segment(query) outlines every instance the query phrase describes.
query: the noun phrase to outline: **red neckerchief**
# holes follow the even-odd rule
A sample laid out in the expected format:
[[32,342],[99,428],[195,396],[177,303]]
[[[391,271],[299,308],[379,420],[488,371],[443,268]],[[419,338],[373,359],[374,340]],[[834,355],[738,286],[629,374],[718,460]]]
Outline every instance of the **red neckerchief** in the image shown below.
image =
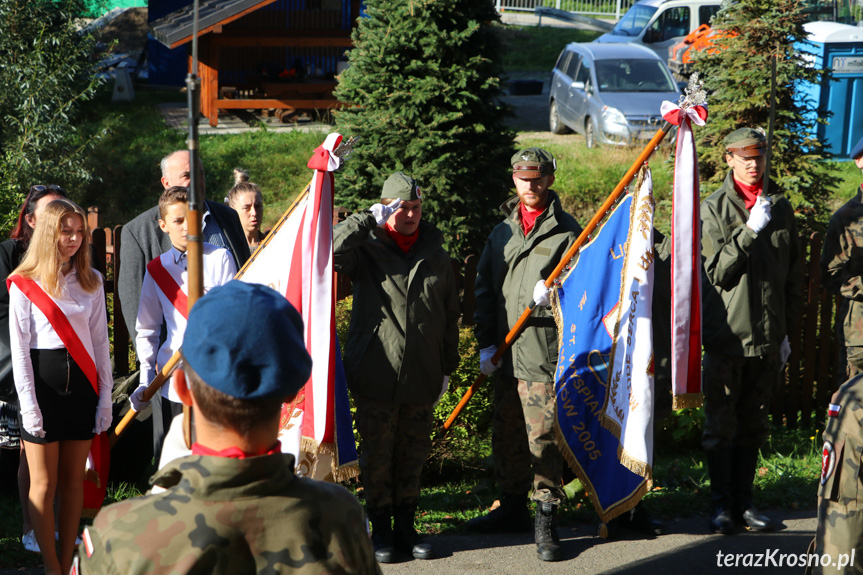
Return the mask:
[[383,228],[389,236],[404,253],[408,252],[414,244],[418,238],[419,228],[411,235],[403,235],[392,228],[388,222],[385,222]]
[[742,199],[744,200],[746,208],[751,210],[753,206],[754,206],[758,196],[762,193],[763,187],[763,178],[753,185],[749,185],[741,182],[734,178],[733,178],[735,190]]
[[194,443],[191,449],[193,455],[213,456],[236,459],[243,459],[253,457],[276,454],[281,452],[281,445],[279,440],[272,448],[258,453],[248,453],[243,451],[237,447],[230,447],[217,451],[207,447],[199,443]]
[[531,211],[521,202],[519,206],[521,225],[525,236],[527,236],[534,227],[537,218],[544,212],[546,208]]

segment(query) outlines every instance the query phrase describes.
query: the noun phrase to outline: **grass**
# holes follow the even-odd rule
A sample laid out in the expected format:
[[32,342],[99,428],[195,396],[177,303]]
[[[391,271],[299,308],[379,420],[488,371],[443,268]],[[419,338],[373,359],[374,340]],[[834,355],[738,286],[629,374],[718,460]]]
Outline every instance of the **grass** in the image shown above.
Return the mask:
[[515,75],[540,72],[544,74],[550,74],[564,46],[571,42],[591,42],[601,34],[601,32],[569,28],[513,26],[500,26],[500,35],[502,47],[501,54],[501,62],[508,74]]

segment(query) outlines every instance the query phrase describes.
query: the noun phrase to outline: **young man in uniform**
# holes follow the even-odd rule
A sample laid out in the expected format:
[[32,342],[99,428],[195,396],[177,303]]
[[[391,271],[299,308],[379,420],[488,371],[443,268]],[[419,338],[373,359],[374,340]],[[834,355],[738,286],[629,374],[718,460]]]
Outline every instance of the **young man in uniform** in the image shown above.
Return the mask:
[[196,437],[191,455],[173,461],[155,475],[152,482],[168,489],[159,494],[129,499],[102,509],[85,533],[79,551],[80,565],[73,567],[73,573],[315,573],[379,574],[361,505],[341,486],[294,476],[295,457],[281,452],[278,436],[282,402],[290,401],[308,380],[312,362],[304,344],[302,319],[286,299],[269,287],[233,280],[208,292],[190,311],[183,347],[183,368],[175,371],[171,380],[183,402],[193,409]]
[[[496,479],[503,493],[500,506],[485,516],[473,519],[469,524],[473,530],[491,532],[518,529],[527,523],[529,516],[525,504],[528,491],[533,487],[532,500],[536,502],[535,537],[539,559],[554,562],[561,557],[556,525],[557,507],[564,496],[561,485],[563,459],[554,438],[554,374],[558,352],[557,330],[549,304],[548,291],[543,282],[581,232],[581,228],[573,217],[563,210],[559,197],[550,188],[554,181],[555,161],[551,153],[540,148],[527,148],[512,157],[513,178],[517,194],[501,206],[506,218],[490,234],[478,265],[476,281],[476,334],[481,352],[481,371],[487,375],[501,369],[494,382],[495,406],[492,443]],[[533,300],[537,305],[526,327],[500,363],[491,362],[498,344]]]
[[725,137],[724,141],[729,172],[722,186],[702,203],[703,319],[703,391],[706,416],[702,440],[710,476],[714,511],[709,525],[714,532],[732,534],[737,522],[754,531],[766,531],[775,527],[774,523],[755,508],[752,501],[753,482],[759,451],[769,432],[768,413],[770,400],[790,349],[787,335],[801,303],[801,261],[792,206],[771,181],[765,195],[766,140],[762,131],[742,127]]

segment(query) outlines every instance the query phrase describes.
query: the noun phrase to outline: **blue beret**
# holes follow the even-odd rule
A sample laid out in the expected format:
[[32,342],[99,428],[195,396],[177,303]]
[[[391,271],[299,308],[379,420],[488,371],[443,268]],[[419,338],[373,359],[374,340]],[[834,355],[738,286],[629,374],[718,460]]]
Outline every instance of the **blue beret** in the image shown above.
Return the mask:
[[850,158],[855,160],[863,154],[863,138],[861,138],[855,145],[852,149],[850,153]]
[[197,301],[189,314],[182,351],[185,360],[207,385],[232,397],[247,400],[288,397],[300,390],[309,379],[312,363],[304,342],[302,318],[285,297],[267,286],[233,280],[222,286],[215,287]]

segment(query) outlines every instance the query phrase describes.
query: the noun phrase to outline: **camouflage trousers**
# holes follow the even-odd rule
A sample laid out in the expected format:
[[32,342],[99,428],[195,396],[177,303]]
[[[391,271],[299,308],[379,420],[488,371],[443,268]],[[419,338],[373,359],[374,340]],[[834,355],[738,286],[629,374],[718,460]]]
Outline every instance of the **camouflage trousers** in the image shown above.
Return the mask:
[[769,434],[769,406],[772,395],[779,382],[779,363],[778,354],[755,357],[732,356],[705,351],[703,359],[703,369],[702,382],[705,416],[702,444],[704,450],[724,449],[735,446],[760,448]]
[[846,346],[845,351],[846,362],[847,362],[845,373],[847,380],[863,372],[863,346]]
[[362,439],[362,451],[359,461],[364,494],[369,509],[375,510],[395,506],[416,505],[420,494],[420,475],[432,446],[430,435],[433,421],[434,404],[394,404],[377,400],[361,399],[355,396],[357,428]]
[[[863,394],[863,376],[845,383],[838,392],[836,400],[840,407],[838,413],[828,416],[823,437],[823,457],[821,478],[818,491],[818,521],[815,540],[815,552],[821,555],[828,554],[837,565],[816,568],[812,571],[817,574],[863,573],[863,481],[861,477],[861,454],[863,450],[863,429],[860,422],[863,417],[863,405],[859,402]],[[849,555],[855,550],[855,564],[846,566],[843,571],[838,568],[839,554]]]
[[556,443],[553,429],[554,417],[554,383],[532,382],[501,376],[494,379],[494,413],[492,443],[496,481],[504,494],[523,495],[533,487],[532,500],[558,503],[564,496],[561,486],[563,459]]

